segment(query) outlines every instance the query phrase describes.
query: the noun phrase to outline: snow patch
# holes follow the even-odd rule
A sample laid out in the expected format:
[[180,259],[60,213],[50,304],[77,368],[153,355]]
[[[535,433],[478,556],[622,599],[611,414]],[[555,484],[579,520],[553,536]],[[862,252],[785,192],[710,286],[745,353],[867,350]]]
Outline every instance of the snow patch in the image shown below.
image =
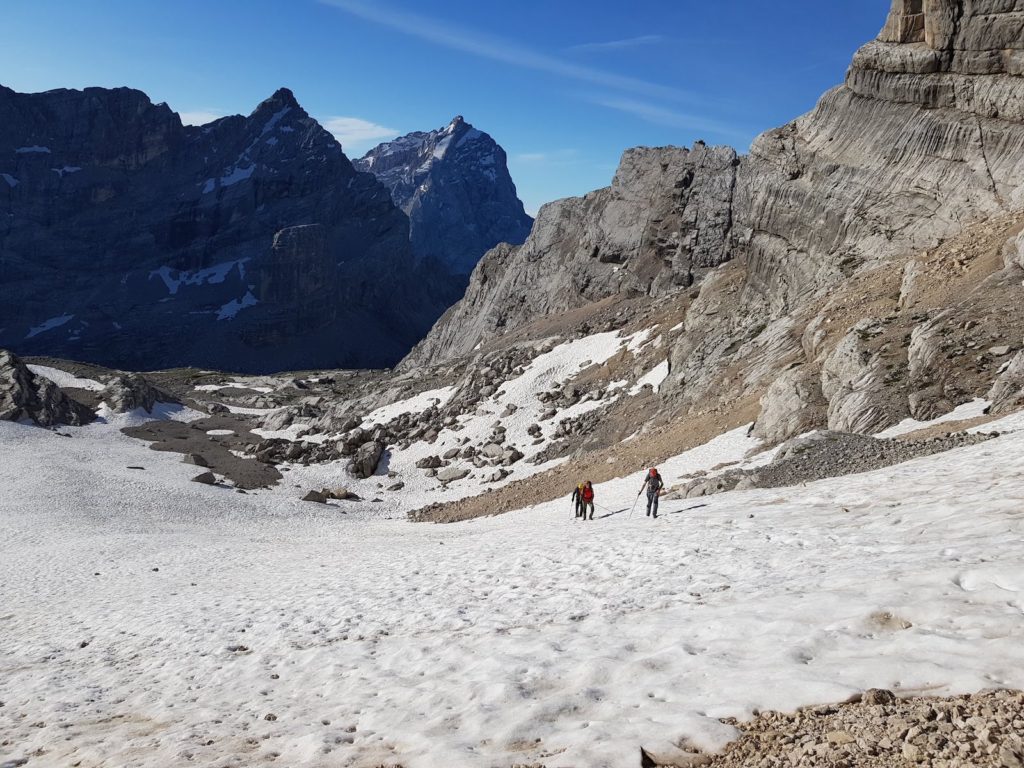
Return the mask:
[[65,324],[74,318],[74,314],[67,314],[59,316],[53,317],[45,321],[37,326],[31,327],[24,339],[30,339],[40,334],[61,326]]
[[[639,746],[687,740],[712,749],[737,735],[718,719],[839,701],[873,686],[951,695],[997,686],[1024,689],[1020,499],[1024,493],[1024,432],[868,473],[784,488],[729,493],[706,499],[662,500],[657,521],[644,516],[640,473],[597,485],[595,521],[576,523],[567,497],[511,514],[442,527],[371,519],[379,477],[359,485],[365,501],[318,505],[298,501],[313,475],[291,470],[281,488],[243,495],[189,481],[196,471],[176,454],[151,450],[106,424],[75,428],[73,440],[30,426],[1,422],[0,581],[4,586],[7,708],[32,714],[12,722],[20,754],[45,749],[52,764],[70,764],[87,752],[146,768],[177,764],[184,749],[200,764],[247,749],[238,725],[278,715],[259,747],[285,766],[323,762],[319,747],[345,735],[330,759],[351,765],[391,762],[430,768],[540,763],[562,766],[634,766]],[[745,456],[756,444],[740,428],[660,466],[666,481]],[[72,718],[79,725],[66,741],[28,723]],[[871,617],[886,611],[914,625],[906,630],[880,630]],[[133,718],[109,720],[110,710],[130,700]],[[45,651],[51,674],[39,674],[38,660]],[[139,731],[139,721],[167,726]],[[196,744],[200,730],[213,749]]]
[[452,136],[449,134],[434,146],[433,157],[436,160],[442,159],[445,155],[448,148],[451,143]]
[[455,393],[457,389],[453,386],[425,391],[409,398],[378,408],[366,416],[361,424],[362,428],[367,429],[375,424],[384,425],[404,413],[419,414],[431,407],[443,407]]
[[267,416],[281,410],[281,407],[275,408],[260,408],[244,407],[224,403],[225,407],[232,413],[242,415]]
[[159,277],[164,283],[171,295],[176,295],[181,285],[191,286],[223,283],[233,268],[237,267],[241,278],[244,279],[244,264],[249,258],[216,264],[210,267],[195,271],[180,271],[167,266],[163,266],[149,273],[149,280],[155,276]]
[[235,299],[228,303],[220,307],[217,316],[217,320],[233,319],[240,311],[246,308],[254,306],[259,303],[250,291],[247,291],[245,295],[240,299]]
[[628,391],[630,396],[638,395],[647,384],[651,385],[656,393],[659,391],[662,384],[669,374],[669,361],[665,360],[635,382],[637,383]]
[[197,391],[216,391],[229,388],[246,389],[265,394],[273,392],[273,388],[266,386],[256,385],[239,382],[229,382],[225,384],[208,384],[198,385],[193,388]]
[[101,423],[121,429],[128,427],[138,426],[148,422],[162,420],[188,423],[209,417],[206,414],[176,403],[155,403],[152,411],[148,412],[141,407],[128,412],[120,413],[111,409],[107,403],[102,402],[97,410],[97,415]]
[[873,436],[880,439],[892,438],[925,428],[948,422],[972,419],[983,416],[986,409],[992,404],[988,401],[980,398],[976,398],[970,402],[960,405],[950,412],[928,421],[920,421],[910,418],[905,419],[899,423],[880,432]]
[[0,175],[8,185],[12,188],[16,186],[20,183],[19,180],[10,174],[6,173],[0,174]]
[[264,126],[260,135],[264,135],[273,130],[283,118],[291,111],[291,107],[287,106],[272,115]]
[[236,166],[225,173],[220,179],[220,185],[223,187],[230,186],[241,182],[251,177],[256,167],[254,163],[247,168],[243,168]]
[[50,367],[30,364],[26,367],[35,374],[44,377],[60,387],[65,387],[96,391],[104,390],[105,384],[92,379],[81,378],[65,371]]
[[456,144],[456,148],[462,147],[462,146],[479,138],[483,135],[482,132],[474,128],[472,128],[463,135]]
[[72,174],[81,171],[81,167],[73,166],[65,166],[61,168],[56,168],[50,169],[59,175],[58,176],[62,178],[66,175]]
[[48,154],[52,152],[48,147],[42,146],[35,145],[31,146],[20,147],[14,151],[18,154],[32,154],[41,153]]

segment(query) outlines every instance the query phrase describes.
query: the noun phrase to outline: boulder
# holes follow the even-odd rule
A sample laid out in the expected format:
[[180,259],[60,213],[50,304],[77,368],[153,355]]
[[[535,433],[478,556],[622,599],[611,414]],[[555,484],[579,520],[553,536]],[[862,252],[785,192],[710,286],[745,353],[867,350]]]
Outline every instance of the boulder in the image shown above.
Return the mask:
[[211,472],[207,471],[193,477],[190,481],[202,484],[211,485],[216,484],[216,476]]
[[7,350],[0,350],[0,420],[11,421],[30,421],[41,426],[53,426],[61,424],[79,426],[92,422],[96,417],[90,409],[67,396],[57,385],[44,377],[35,375],[17,356]]
[[470,470],[468,468],[460,467],[449,467],[437,473],[436,478],[443,483],[447,483],[462,479],[466,477],[470,474]]
[[873,688],[865,691],[862,697],[862,703],[870,705],[890,705],[895,703],[897,699],[895,695],[890,690]]
[[328,496],[321,491],[314,490],[310,490],[303,496],[301,500],[311,502],[326,504],[328,500]]
[[491,483],[500,481],[510,475],[510,471],[502,468],[496,468],[485,476],[484,482]]
[[442,459],[436,455],[431,455],[418,460],[415,465],[418,469],[435,469],[442,466]]
[[349,472],[358,478],[364,479],[373,475],[376,470],[384,451],[384,445],[378,441],[369,441],[362,444],[356,451],[349,463],[348,468]]
[[192,453],[188,453],[183,455],[182,462],[201,467],[207,468],[210,466],[206,459],[198,454]]
[[524,457],[524,453],[513,447],[505,450],[501,455],[502,464],[506,466],[512,465],[520,460]]
[[479,450],[479,455],[488,459],[497,459],[501,457],[504,451],[501,445],[492,442],[485,445]]

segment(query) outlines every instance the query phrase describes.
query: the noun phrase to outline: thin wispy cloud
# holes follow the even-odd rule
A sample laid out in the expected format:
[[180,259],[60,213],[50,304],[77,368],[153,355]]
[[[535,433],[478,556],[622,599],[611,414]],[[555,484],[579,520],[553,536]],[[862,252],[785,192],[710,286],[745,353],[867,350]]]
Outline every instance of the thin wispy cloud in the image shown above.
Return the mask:
[[224,113],[206,110],[197,110],[195,111],[185,111],[179,112],[179,116],[183,124],[187,125],[198,126],[207,124],[223,117]]
[[601,87],[633,93],[649,98],[683,101],[694,99],[693,95],[685,91],[635,78],[581,65],[538,51],[519,43],[489,35],[479,30],[449,24],[432,17],[386,7],[379,4],[370,5],[358,0],[319,0],[324,4],[332,6],[359,18],[382,25],[408,35],[451,49],[525,69],[536,70]]
[[575,149],[561,149],[549,151],[517,153],[510,158],[513,163],[525,164],[529,165],[538,164],[564,164],[578,161],[579,157],[579,152]]
[[702,115],[686,113],[630,98],[614,96],[594,96],[584,98],[590,103],[629,114],[651,123],[687,130],[699,131],[735,139],[749,139],[747,135],[734,126],[710,119]]
[[567,50],[571,52],[588,53],[608,52],[659,44],[664,41],[664,37],[660,35],[645,35],[635,37],[609,41],[587,43],[570,46]]
[[356,117],[342,116],[325,117],[319,121],[323,127],[335,136],[345,150],[368,150],[377,144],[394,138],[399,135],[399,131],[379,124]]

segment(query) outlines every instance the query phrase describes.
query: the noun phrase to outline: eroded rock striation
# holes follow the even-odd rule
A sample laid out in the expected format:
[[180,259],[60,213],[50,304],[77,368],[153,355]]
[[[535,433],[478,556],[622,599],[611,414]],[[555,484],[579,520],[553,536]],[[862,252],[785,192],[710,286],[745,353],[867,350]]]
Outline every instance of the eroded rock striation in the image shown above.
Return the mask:
[[[626,151],[611,187],[543,207],[529,239],[520,247],[498,246],[477,265],[463,301],[450,309],[403,363],[404,368],[457,358],[513,329],[608,297],[637,295],[655,298],[684,290],[691,296],[668,354],[671,374],[660,389],[662,399],[679,409],[761,392],[764,411],[755,429],[776,442],[815,426],[870,433],[908,416],[927,419],[988,390],[999,367],[992,354],[978,354],[1002,334],[1011,352],[1019,348],[1023,328],[1012,312],[999,329],[992,319],[1000,307],[1022,301],[1019,239],[1011,241],[1002,267],[979,276],[962,294],[940,296],[942,269],[952,277],[975,275],[969,243],[959,250],[938,248],[971,226],[1024,208],[1024,68],[1024,4],[1018,0],[896,0],[881,35],[857,52],[844,84],[826,93],[812,112],[757,139],[746,157],[722,147],[637,149]],[[865,281],[863,300],[852,303],[859,281]],[[972,326],[995,335],[968,338]],[[896,273],[897,283],[877,277],[880,272]]]

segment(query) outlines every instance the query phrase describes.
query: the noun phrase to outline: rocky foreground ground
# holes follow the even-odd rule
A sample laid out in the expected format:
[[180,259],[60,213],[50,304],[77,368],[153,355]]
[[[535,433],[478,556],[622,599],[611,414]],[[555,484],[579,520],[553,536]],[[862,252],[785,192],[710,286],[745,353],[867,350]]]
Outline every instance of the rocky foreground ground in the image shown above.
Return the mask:
[[[923,698],[900,700],[888,691],[875,690],[867,692],[860,702],[802,710],[791,714],[767,712],[748,723],[735,723],[744,735],[716,756],[695,756],[690,765],[712,768],[782,768],[786,766],[814,766],[818,768],[899,768],[906,766],[929,766],[933,768],[980,768],[987,765],[1002,768],[1024,768],[1024,692],[994,691],[943,699]],[[645,765],[659,765],[648,759]]]

